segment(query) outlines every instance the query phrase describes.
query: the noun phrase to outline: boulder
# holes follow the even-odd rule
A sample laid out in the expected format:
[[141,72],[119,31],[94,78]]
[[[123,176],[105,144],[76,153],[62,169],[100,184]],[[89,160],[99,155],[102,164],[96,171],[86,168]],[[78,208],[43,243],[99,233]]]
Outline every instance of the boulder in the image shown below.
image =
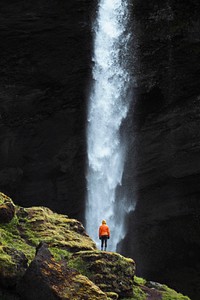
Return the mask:
[[21,300],[33,300],[37,299],[44,300],[71,300],[69,299],[78,300],[88,300],[86,299],[95,300],[106,300],[107,298],[106,294],[101,291],[95,284],[86,277],[82,275],[76,270],[68,267],[65,262],[56,262],[53,257],[45,243],[41,243],[38,248],[34,259],[30,265],[18,286],[18,292],[21,296]]
[[115,293],[113,295],[113,299],[116,299],[116,293],[121,297],[129,297],[133,296],[133,284],[135,269],[135,263],[132,259],[124,257],[117,253],[94,251],[82,251],[74,254],[71,260],[72,266],[79,268],[87,277],[100,287],[102,291]]

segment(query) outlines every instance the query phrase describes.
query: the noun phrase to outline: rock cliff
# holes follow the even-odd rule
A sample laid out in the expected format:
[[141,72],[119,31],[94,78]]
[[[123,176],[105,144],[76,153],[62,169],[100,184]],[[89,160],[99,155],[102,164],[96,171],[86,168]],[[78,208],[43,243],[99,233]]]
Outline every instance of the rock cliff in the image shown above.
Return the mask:
[[137,57],[136,66],[137,86],[135,90],[136,100],[133,117],[133,131],[135,136],[129,154],[129,159],[126,178],[137,202],[135,212],[130,216],[127,235],[123,253],[130,255],[136,260],[139,274],[149,278],[158,279],[165,282],[190,295],[192,299],[199,300],[199,265],[195,262],[199,261],[200,241],[200,207],[199,203],[200,189],[200,161],[199,104],[200,96],[199,92],[200,80],[200,45],[199,22],[200,5],[198,1],[137,1],[133,2],[133,15]]
[[59,212],[64,212],[67,208],[71,215],[82,219],[84,212],[85,166],[85,116],[87,91],[89,84],[91,57],[91,24],[94,1],[88,0],[63,1],[51,0],[29,1],[9,1],[2,0],[0,4],[0,16],[1,20],[0,37],[0,71],[1,75],[0,90],[0,157],[0,184],[1,190],[15,197],[17,203],[24,206],[37,205],[45,205]]
[[[135,276],[135,263],[132,259],[124,257],[117,253],[102,251],[97,250],[95,244],[86,233],[81,223],[74,219],[70,219],[65,215],[58,214],[45,207],[36,207],[24,208],[15,205],[10,198],[0,192],[0,298],[6,300],[44,300],[48,299],[53,300],[115,300],[119,299],[134,300],[157,300],[166,299],[189,300],[189,298],[178,293],[164,285],[153,282],[148,282]],[[5,206],[9,207],[12,212],[14,206],[14,217],[6,222],[3,216],[5,212]]]

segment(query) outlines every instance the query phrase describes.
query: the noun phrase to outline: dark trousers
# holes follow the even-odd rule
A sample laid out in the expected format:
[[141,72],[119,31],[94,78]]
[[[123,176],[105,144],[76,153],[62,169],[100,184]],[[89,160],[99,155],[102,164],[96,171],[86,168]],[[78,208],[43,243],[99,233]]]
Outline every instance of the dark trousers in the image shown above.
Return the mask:
[[107,241],[108,237],[106,234],[105,236],[101,236],[101,250],[103,250],[103,246],[106,250],[107,246]]

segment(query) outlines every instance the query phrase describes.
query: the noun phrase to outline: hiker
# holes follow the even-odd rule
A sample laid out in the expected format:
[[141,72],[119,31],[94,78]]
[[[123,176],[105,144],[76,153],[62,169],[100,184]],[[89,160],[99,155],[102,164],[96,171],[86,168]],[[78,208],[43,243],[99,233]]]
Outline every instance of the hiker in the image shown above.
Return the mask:
[[110,237],[110,230],[107,224],[106,225],[106,220],[102,220],[102,224],[99,228],[99,239],[101,239],[101,250],[103,250],[103,246],[105,251],[106,251],[107,245],[107,239],[111,238]]

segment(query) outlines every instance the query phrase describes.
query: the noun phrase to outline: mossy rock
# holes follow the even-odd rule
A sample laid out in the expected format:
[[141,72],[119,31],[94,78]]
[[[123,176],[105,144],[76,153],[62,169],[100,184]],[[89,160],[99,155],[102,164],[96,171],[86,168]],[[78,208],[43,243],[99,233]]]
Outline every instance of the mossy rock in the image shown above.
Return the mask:
[[37,251],[36,257],[31,263],[27,271],[18,286],[18,293],[22,296],[24,300],[33,300],[37,299],[44,300],[48,299],[67,300],[71,299],[76,300],[82,300],[86,299],[97,300],[107,300],[106,294],[102,292],[98,286],[97,286],[86,277],[78,272],[77,270],[71,268],[64,262],[56,262],[45,243],[41,243],[41,245]]
[[[0,192],[0,206],[5,204],[14,208],[14,212],[13,216],[8,223],[0,223],[0,296],[8,300],[7,294],[3,292],[2,288],[7,289],[12,288],[12,292],[24,276],[26,276],[29,269],[28,265],[33,261],[38,244],[45,242],[54,258],[52,263],[55,268],[50,268],[51,264],[47,264],[45,272],[52,271],[52,276],[48,277],[50,281],[54,280],[56,274],[56,280],[62,272],[55,273],[59,270],[62,271],[61,263],[67,264],[67,270],[73,273],[74,287],[73,296],[72,300],[85,299],[82,295],[86,295],[90,291],[90,300],[103,299],[118,299],[139,300],[143,300],[147,299],[148,295],[152,295],[154,300],[158,299],[169,300],[189,300],[189,298],[172,290],[165,286],[143,280],[134,276],[135,270],[135,264],[133,260],[122,256],[116,253],[98,251],[95,244],[92,240],[86,233],[81,223],[77,220],[68,218],[66,215],[57,214],[45,207],[38,207],[24,208],[16,206],[10,198]],[[69,289],[70,276],[66,277],[69,282],[62,279],[65,285],[55,288],[61,291],[59,295],[62,299],[67,299],[65,292],[66,285],[66,293]]]
[[187,296],[185,296],[166,286],[167,285],[161,285],[163,286],[162,299],[163,300],[189,300],[191,299]]
[[96,251],[82,251],[76,253],[72,256],[70,261],[70,265],[78,270],[85,275],[97,285],[99,286],[101,290],[107,293],[112,291],[121,297],[131,297],[133,294],[133,281],[135,269],[135,264],[133,260],[122,256],[120,254],[108,252]]
[[70,219],[65,215],[58,214],[53,212],[49,209],[45,207],[33,207],[29,208],[19,208],[17,212],[18,221],[18,229],[20,233],[29,245],[37,246],[40,241],[45,241],[49,246],[53,248],[57,248],[66,250],[70,252],[76,252],[82,250],[92,250],[96,249],[96,245],[92,240],[86,233],[82,224],[78,221],[74,219]]
[[7,196],[2,193],[0,193],[0,224],[3,223],[9,223],[13,218],[15,214],[15,206],[12,200]]
[[124,299],[125,300],[144,300],[148,299],[157,300],[190,300],[190,298],[181,294],[182,293],[177,293],[175,290],[171,289],[165,285],[155,282],[150,281],[146,281],[145,279],[134,276],[133,293],[133,297]]
[[3,287],[8,288],[15,286],[24,274],[28,266],[27,264],[28,260],[22,251],[19,251],[13,248],[9,247],[4,247],[0,246],[0,267],[1,265],[0,272],[0,278],[1,286],[5,286]]
[[24,208],[16,206],[14,204],[10,198],[1,193],[0,194],[0,205],[4,205],[6,203],[11,203],[14,208],[15,214],[9,223],[0,223],[0,280],[6,286],[16,285],[16,283],[23,273],[27,266],[25,266],[25,261],[30,263],[33,259],[35,255],[35,250],[38,244],[42,241],[47,243],[50,250],[57,260],[65,259],[69,259],[71,253],[82,250],[96,250],[96,245],[86,233],[81,223],[77,220],[68,218],[66,215],[61,215],[53,212],[49,209],[45,207],[38,207]]

